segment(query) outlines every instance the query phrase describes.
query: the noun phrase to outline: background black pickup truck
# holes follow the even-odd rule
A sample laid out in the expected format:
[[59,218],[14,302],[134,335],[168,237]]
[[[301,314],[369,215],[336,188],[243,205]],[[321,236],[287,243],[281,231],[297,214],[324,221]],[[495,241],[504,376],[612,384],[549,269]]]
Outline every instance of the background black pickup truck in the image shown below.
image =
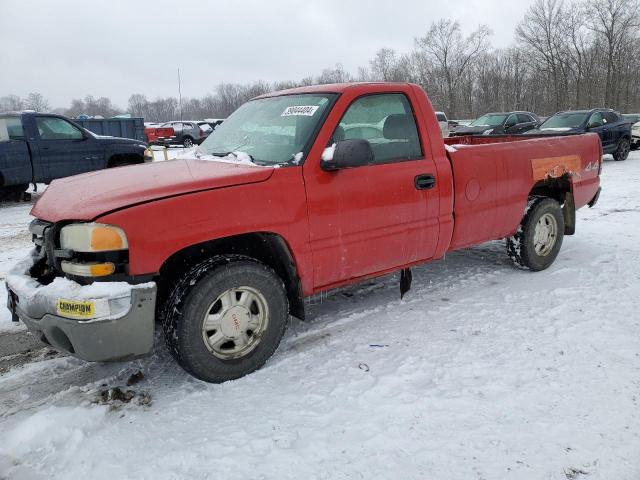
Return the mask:
[[54,179],[111,167],[141,163],[148,159],[145,157],[146,143],[136,140],[96,135],[62,116],[32,112],[0,113],[0,198],[26,190],[29,183],[48,183]]

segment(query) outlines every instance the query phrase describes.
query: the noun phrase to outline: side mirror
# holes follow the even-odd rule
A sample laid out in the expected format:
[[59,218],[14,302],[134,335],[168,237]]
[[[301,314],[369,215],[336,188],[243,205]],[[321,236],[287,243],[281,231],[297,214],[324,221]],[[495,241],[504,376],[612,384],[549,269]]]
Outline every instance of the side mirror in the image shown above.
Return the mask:
[[369,141],[362,139],[348,139],[337,142],[334,149],[332,158],[328,158],[323,155],[320,166],[325,171],[333,171],[346,168],[350,168],[372,164],[375,156]]
[[601,122],[592,122],[587,125],[587,129],[597,128],[602,126],[605,125]]

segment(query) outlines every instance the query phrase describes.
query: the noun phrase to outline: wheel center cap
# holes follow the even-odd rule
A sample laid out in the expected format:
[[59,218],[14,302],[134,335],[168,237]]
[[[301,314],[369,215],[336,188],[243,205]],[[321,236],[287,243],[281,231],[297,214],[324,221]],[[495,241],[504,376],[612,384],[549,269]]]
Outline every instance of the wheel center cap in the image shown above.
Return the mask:
[[227,311],[223,316],[221,323],[221,330],[225,337],[232,338],[236,338],[243,332],[247,330],[248,322],[250,317],[249,310],[241,306],[234,306]]

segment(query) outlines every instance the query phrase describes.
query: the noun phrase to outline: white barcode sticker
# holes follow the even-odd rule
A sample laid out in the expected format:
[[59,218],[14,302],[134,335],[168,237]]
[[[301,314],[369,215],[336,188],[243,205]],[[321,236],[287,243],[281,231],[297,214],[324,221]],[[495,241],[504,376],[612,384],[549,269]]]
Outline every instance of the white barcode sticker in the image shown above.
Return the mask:
[[317,110],[318,110],[319,106],[304,106],[293,106],[287,107],[281,116],[285,117],[288,116],[313,116]]

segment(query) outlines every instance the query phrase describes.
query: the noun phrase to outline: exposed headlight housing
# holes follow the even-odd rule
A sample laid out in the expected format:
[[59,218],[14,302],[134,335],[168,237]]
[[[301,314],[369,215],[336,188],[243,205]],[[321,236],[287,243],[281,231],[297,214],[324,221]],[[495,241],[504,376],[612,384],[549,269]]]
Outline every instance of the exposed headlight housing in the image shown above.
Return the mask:
[[114,226],[96,223],[81,223],[67,225],[62,228],[60,232],[60,244],[62,249],[83,253],[102,252],[128,250],[128,244],[126,236],[122,229]]

